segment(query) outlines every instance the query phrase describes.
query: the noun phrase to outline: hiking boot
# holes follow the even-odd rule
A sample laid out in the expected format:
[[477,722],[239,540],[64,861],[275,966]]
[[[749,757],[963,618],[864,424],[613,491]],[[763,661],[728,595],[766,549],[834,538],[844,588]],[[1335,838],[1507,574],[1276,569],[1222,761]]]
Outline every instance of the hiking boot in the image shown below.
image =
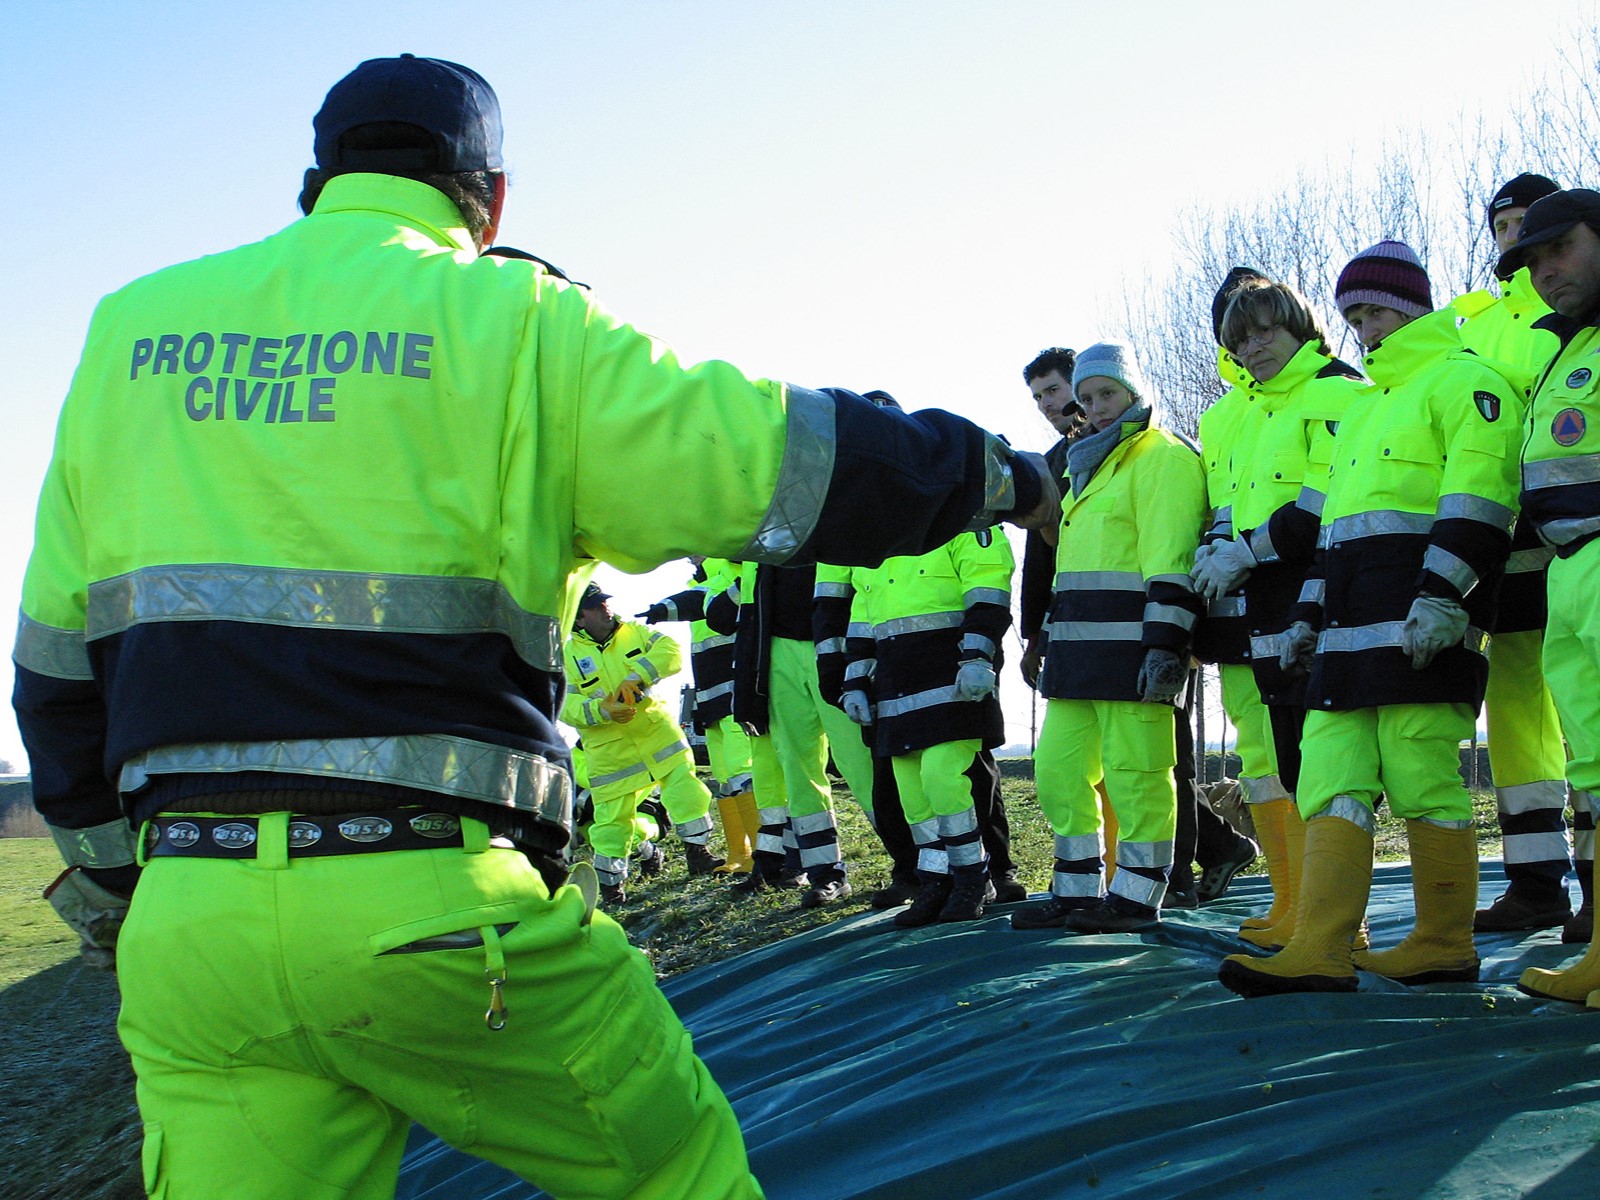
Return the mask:
[[1114,896],[1105,896],[1092,907],[1082,908],[1068,915],[1065,922],[1066,928],[1083,933],[1116,933],[1135,932],[1157,928],[1161,922],[1159,912],[1149,910]]
[[994,892],[992,903],[999,904],[1015,903],[1027,900],[1029,896],[1027,888],[1017,880],[1015,869],[992,881]]
[[599,898],[606,907],[620,906],[627,902],[627,896],[623,885],[609,885],[601,884],[599,891]]
[[870,906],[875,909],[882,910],[897,908],[909,903],[914,899],[922,885],[918,879],[904,880],[891,878],[889,885],[872,893],[869,899]]
[[782,890],[797,890],[809,888],[810,882],[808,875],[804,872],[791,872],[785,871],[774,880],[769,880],[772,886]]
[[642,876],[655,876],[661,874],[665,865],[665,854],[663,848],[649,840],[639,843],[637,870]]
[[1221,863],[1204,868],[1195,889],[1195,893],[1200,903],[1215,901],[1224,894],[1235,875],[1251,864],[1261,852],[1255,841],[1242,837],[1231,855]]
[[1012,929],[1060,928],[1065,926],[1067,916],[1071,913],[1097,903],[1094,899],[1079,897],[1063,897],[1052,895],[1046,899],[1017,910],[1011,914]]
[[1181,909],[1190,910],[1197,909],[1200,905],[1200,899],[1197,891],[1193,889],[1181,889],[1169,887],[1164,896],[1161,905],[1162,909]]
[[738,899],[747,899],[770,889],[772,885],[764,878],[758,870],[753,870],[747,875],[730,884],[726,890],[730,897]]
[[799,906],[803,909],[816,908],[848,899],[853,891],[846,877],[840,876],[825,882],[812,884],[801,894]]
[[914,928],[928,925],[938,921],[952,890],[952,883],[948,876],[940,876],[936,878],[920,881],[918,892],[909,907],[897,913],[893,919],[896,926],[902,928]]
[[996,890],[986,874],[971,873],[954,876],[948,898],[938,914],[938,921],[943,922],[969,921],[981,919],[985,912],[985,906],[995,898]]
[[725,859],[712,854],[704,844],[687,842],[684,845],[685,860],[688,874],[694,876],[709,874],[725,864]]
[[1543,899],[1529,897],[1528,893],[1512,886],[1488,907],[1475,911],[1472,928],[1474,932],[1497,932],[1528,931],[1554,927],[1570,920],[1574,914],[1563,888],[1558,898],[1554,896]]
[[1564,923],[1560,941],[1565,944],[1589,944],[1593,939],[1594,908],[1592,900],[1585,900],[1577,911]]

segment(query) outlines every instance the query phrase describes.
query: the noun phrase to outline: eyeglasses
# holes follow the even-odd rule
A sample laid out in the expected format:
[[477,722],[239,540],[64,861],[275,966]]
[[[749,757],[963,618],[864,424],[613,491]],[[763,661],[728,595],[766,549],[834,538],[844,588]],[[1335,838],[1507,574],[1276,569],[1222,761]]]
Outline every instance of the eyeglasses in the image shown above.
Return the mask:
[[1232,348],[1237,353],[1242,353],[1253,346],[1266,347],[1283,327],[1279,325],[1274,324],[1246,334],[1238,340]]

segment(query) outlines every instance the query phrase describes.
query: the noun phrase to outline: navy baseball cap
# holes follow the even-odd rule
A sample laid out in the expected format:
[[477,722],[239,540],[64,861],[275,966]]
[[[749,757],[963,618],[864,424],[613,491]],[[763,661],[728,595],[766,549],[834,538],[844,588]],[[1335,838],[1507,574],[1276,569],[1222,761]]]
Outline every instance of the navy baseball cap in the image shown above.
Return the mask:
[[579,609],[589,608],[610,600],[612,596],[600,588],[597,584],[589,583],[586,587],[580,600]]
[[[453,62],[404,54],[399,57],[367,60],[332,87],[313,121],[316,165],[326,170],[382,171],[387,167],[419,168],[451,173],[501,169],[502,125],[499,101],[489,84],[476,72]],[[395,149],[351,149],[340,146],[344,135],[355,128],[376,123],[399,123],[414,126],[429,134],[435,146],[431,162],[419,163],[408,159],[408,151]]]
[[1589,189],[1574,188],[1556,192],[1536,201],[1528,208],[1517,240],[1500,259],[1495,271],[1499,278],[1507,279],[1525,264],[1529,248],[1554,240],[1581,223],[1600,234],[1600,193]]

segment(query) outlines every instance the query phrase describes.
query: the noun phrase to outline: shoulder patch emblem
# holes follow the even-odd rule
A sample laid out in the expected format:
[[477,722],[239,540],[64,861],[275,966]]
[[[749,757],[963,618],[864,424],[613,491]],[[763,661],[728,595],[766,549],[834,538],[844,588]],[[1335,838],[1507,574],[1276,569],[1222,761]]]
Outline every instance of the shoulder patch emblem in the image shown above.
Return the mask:
[[1493,422],[1497,420],[1501,411],[1501,399],[1491,391],[1479,390],[1474,392],[1473,399],[1478,410],[1486,421]]
[[984,529],[975,533],[975,537],[978,545],[983,548],[989,547],[992,543],[993,538],[991,529]]
[[1586,419],[1583,413],[1575,408],[1566,408],[1555,415],[1551,427],[1551,436],[1558,445],[1569,447],[1576,444],[1586,433]]
[[1592,377],[1592,371],[1587,367],[1575,369],[1565,380],[1565,386],[1570,389],[1580,388],[1586,385]]

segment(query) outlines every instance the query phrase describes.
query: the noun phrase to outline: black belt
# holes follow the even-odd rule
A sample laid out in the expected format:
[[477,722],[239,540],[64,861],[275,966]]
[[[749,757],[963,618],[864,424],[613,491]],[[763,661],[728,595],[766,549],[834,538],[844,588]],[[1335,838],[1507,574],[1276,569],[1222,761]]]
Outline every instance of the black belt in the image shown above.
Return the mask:
[[[464,844],[460,818],[452,814],[413,808],[376,813],[316,815],[290,814],[287,829],[288,857],[330,856],[389,851],[461,848]],[[256,859],[261,817],[252,816],[161,815],[153,818],[145,825],[144,852],[146,858],[169,856],[238,859]],[[506,838],[493,838],[490,845],[508,848],[514,844]]]

